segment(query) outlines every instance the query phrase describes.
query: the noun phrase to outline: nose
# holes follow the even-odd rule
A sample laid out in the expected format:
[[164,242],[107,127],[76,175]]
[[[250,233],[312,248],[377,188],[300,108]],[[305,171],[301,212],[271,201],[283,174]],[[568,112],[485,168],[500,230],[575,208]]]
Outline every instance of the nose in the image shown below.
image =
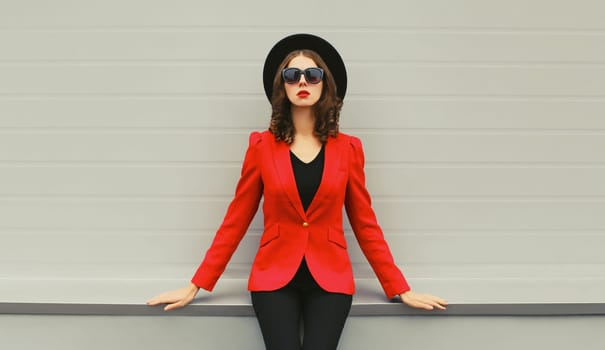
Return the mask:
[[301,74],[300,78],[299,79],[299,86],[307,86],[307,84],[306,79],[304,74]]

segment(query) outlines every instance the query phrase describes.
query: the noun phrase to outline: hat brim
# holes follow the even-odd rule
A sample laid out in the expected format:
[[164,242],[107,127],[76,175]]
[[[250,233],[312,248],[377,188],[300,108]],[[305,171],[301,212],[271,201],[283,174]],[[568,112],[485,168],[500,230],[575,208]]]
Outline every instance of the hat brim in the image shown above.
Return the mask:
[[287,55],[296,50],[306,49],[314,51],[320,55],[328,67],[335,81],[337,88],[337,96],[344,99],[347,87],[347,75],[344,63],[339,53],[329,42],[322,38],[314,35],[301,33],[288,36],[277,42],[269,52],[265,61],[263,72],[263,81],[265,93],[270,103],[273,92],[273,82],[279,66]]

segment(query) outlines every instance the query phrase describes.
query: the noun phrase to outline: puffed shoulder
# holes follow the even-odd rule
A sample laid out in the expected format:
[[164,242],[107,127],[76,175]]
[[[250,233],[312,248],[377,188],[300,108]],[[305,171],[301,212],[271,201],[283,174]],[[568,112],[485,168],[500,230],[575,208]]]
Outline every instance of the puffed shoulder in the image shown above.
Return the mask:
[[261,142],[262,138],[262,134],[260,132],[256,131],[252,131],[249,136],[249,145],[252,146],[257,144]]
[[351,153],[351,158],[354,162],[360,164],[362,168],[365,163],[365,157],[363,149],[362,141],[358,137],[351,135],[344,134],[340,133],[348,140],[352,153]]
[[357,137],[352,135],[349,135],[349,141],[352,147],[357,150],[362,150],[363,148],[361,140]]
[[359,151],[363,152],[363,150],[362,141],[357,137],[356,136],[339,132],[339,133],[338,137],[348,141],[351,147],[354,151],[359,152]]

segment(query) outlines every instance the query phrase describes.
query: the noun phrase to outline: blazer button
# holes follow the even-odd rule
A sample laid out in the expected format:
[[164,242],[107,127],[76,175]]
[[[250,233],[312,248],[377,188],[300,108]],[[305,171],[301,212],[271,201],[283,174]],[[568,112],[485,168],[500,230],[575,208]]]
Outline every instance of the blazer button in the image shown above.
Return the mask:
[[306,222],[303,222],[302,225],[303,227],[307,227],[310,225]]

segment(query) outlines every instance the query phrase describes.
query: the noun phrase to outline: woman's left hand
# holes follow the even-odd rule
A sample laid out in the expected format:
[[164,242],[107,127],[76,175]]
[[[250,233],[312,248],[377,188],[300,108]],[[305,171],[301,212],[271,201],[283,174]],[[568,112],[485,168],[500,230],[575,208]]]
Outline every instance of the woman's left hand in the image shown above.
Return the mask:
[[400,294],[401,300],[407,305],[411,307],[424,309],[428,310],[432,310],[435,308],[445,310],[447,305],[448,305],[447,301],[435,296],[427,294],[422,294],[416,293],[412,291],[407,291],[407,292]]

